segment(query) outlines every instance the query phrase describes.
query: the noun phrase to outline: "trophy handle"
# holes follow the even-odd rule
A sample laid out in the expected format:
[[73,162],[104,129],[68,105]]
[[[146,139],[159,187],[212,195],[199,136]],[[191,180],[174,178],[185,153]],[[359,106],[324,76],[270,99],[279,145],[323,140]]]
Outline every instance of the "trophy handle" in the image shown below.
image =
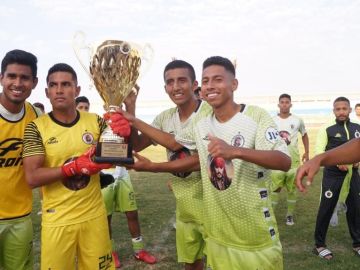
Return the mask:
[[[76,56],[79,62],[90,78],[92,79],[89,68],[88,63],[90,62],[90,58],[92,54],[92,47],[91,47],[85,43],[85,39],[86,37],[85,33],[81,31],[77,31],[74,35],[72,43],[72,46]],[[88,56],[87,62],[86,60],[87,65],[85,65],[83,59],[83,55],[80,53],[85,50],[87,53],[87,58]]]
[[152,63],[154,56],[154,50],[152,47],[149,43],[144,44],[141,51],[141,71],[137,80],[137,81],[141,80],[144,75],[146,74],[150,67]]

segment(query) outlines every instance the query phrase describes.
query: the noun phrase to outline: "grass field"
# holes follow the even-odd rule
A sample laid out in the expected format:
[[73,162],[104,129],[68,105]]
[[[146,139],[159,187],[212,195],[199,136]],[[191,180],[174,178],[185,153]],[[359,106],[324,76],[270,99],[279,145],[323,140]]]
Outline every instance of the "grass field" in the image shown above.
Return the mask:
[[[122,264],[122,269],[149,269],[170,270],[183,269],[183,266],[176,262],[175,231],[172,226],[175,219],[174,209],[175,205],[173,196],[166,186],[167,174],[158,174],[131,172],[133,185],[136,192],[143,237],[147,248],[158,257],[159,263],[150,266],[134,260],[132,256],[131,241],[124,214],[116,213],[113,218],[113,234]],[[321,176],[319,174],[314,184],[306,195],[300,194],[295,213],[295,225],[290,227],[285,225],[285,193],[281,193],[281,200],[276,212],[284,256],[285,270],[323,270],[327,269],[336,270],[353,270],[360,269],[360,259],[354,256],[351,247],[351,240],[347,228],[345,216],[341,214],[339,227],[329,227],[327,241],[328,245],[334,253],[334,259],[328,262],[317,257],[311,253],[313,246],[313,234],[319,199],[319,193]],[[36,215],[39,208],[39,200],[36,192],[34,192],[35,197],[33,215],[35,238],[34,248],[36,265],[35,269],[39,269],[39,262],[40,216]],[[165,159],[164,149],[160,147],[152,147],[142,153],[151,159],[160,161]],[[316,128],[308,129],[312,150],[315,140]]]

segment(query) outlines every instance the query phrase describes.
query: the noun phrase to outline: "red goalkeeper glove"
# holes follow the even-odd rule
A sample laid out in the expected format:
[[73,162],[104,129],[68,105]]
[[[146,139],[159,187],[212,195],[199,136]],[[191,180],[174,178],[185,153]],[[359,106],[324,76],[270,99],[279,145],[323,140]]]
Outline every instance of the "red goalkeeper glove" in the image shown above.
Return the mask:
[[61,168],[62,172],[65,177],[71,177],[77,175],[92,175],[97,173],[103,169],[107,169],[113,166],[111,165],[113,164],[101,163],[103,164],[93,162],[92,159],[91,159],[95,152],[95,147],[91,147],[89,150],[77,158],[71,161],[64,164]]
[[113,132],[118,135],[122,137],[127,137],[130,135],[131,131],[130,125],[128,120],[119,112],[114,112],[116,113],[108,113],[104,114],[104,118],[105,120],[109,120],[108,123]]

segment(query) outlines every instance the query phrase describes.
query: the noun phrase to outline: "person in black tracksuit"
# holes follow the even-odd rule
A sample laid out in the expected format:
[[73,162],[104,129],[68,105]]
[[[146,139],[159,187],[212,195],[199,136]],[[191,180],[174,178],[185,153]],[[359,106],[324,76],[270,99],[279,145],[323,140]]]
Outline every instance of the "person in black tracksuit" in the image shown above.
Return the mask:
[[[336,206],[344,180],[348,172],[346,165],[338,165],[336,166],[325,166],[323,173],[321,199],[316,222],[316,226],[314,235],[315,239],[315,245],[318,253],[326,247],[325,241],[330,220]],[[339,97],[334,102],[334,107],[333,111],[335,115],[336,120],[319,131],[316,147],[316,155],[341,145],[354,138],[360,138],[360,125],[350,121],[349,116],[351,110],[349,100],[344,97]],[[353,243],[353,248],[356,249],[360,248],[360,179],[356,163],[352,167],[352,176],[350,182],[350,187],[346,202],[347,209],[346,216],[349,230]],[[324,256],[327,259],[332,259],[332,253]]]

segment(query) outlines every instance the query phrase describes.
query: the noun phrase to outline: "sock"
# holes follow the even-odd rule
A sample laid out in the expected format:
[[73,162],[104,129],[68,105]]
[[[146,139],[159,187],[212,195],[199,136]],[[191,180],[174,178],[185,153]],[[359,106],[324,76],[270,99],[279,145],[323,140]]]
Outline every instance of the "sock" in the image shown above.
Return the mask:
[[287,195],[287,205],[288,209],[287,212],[287,216],[293,216],[296,203],[296,193],[294,190],[293,192],[289,192]]
[[139,252],[139,251],[144,249],[144,244],[142,238],[142,236],[138,236],[140,237],[132,238],[132,243],[133,249],[135,253]]
[[271,195],[271,199],[273,208],[275,208],[278,204],[279,196],[279,192],[272,192]]

